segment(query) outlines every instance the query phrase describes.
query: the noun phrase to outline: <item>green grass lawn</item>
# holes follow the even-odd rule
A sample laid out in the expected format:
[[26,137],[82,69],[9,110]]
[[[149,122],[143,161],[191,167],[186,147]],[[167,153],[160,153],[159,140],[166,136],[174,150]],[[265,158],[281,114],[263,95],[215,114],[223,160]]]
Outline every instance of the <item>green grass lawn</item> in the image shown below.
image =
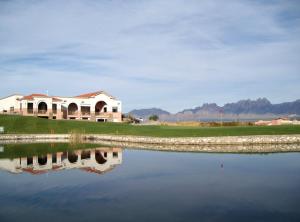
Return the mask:
[[109,134],[118,135],[134,135],[143,136],[166,137],[193,137],[200,136],[198,137],[215,136],[231,136],[254,135],[267,135],[300,134],[300,125],[270,126],[243,126],[221,127],[198,127],[164,126],[157,125],[155,126],[147,126],[131,125],[123,123],[103,123],[82,121],[70,120],[50,120],[33,117],[16,116],[6,115],[0,115],[0,126],[5,126],[5,133],[19,133],[17,134],[26,133],[59,133],[57,134],[68,133],[75,131],[81,133]]

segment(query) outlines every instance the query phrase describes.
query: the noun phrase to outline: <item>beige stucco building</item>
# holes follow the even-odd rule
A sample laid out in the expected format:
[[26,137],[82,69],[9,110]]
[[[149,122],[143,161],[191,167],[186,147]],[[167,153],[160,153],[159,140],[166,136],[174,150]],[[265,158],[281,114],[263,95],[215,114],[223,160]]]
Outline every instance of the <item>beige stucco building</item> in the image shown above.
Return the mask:
[[83,94],[73,97],[50,96],[43,94],[33,94],[25,96],[16,94],[0,99],[0,113],[14,114],[18,114],[26,116],[34,116],[51,119],[63,119],[86,120],[104,122],[110,121],[111,122],[122,122],[122,115],[121,111],[122,107],[121,101],[103,91],[96,92]]

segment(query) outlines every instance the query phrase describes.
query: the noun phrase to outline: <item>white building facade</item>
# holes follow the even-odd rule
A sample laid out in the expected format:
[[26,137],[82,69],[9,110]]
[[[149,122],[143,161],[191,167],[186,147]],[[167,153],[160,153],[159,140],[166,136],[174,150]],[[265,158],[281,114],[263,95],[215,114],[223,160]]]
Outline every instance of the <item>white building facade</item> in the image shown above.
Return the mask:
[[99,92],[88,93],[73,97],[50,96],[42,94],[32,94],[27,96],[17,95],[9,96],[0,100],[0,113],[14,114],[18,114],[26,116],[34,116],[51,119],[62,119],[85,120],[104,122],[122,122],[122,106],[121,101],[103,91],[97,91]]

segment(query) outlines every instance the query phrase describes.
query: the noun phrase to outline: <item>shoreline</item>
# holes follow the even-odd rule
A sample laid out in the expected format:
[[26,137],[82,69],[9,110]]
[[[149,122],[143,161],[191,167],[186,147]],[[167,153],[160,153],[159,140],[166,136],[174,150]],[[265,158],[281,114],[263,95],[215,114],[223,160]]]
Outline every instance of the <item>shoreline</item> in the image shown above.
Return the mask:
[[28,140],[68,140],[76,142],[77,141],[98,141],[119,142],[123,142],[143,144],[180,145],[246,145],[269,144],[300,144],[300,134],[288,135],[264,135],[242,136],[231,136],[209,137],[153,137],[139,136],[117,135],[95,134],[28,134],[0,134],[0,141],[8,141],[15,140],[19,141]]
[[131,136],[120,136],[93,134],[78,135],[74,139],[74,135],[70,134],[2,134],[0,137],[0,144],[35,143],[88,143],[125,148],[130,149],[160,151],[183,152],[223,153],[271,153],[294,152],[300,152],[300,135],[291,135],[269,136],[264,135],[260,136],[239,136],[217,137],[196,137],[174,138],[166,138]]
[[[102,146],[122,148],[132,150],[160,151],[171,152],[180,152],[203,153],[219,153],[228,154],[232,153],[239,154],[243,153],[246,154],[260,154],[281,153],[300,152],[300,143],[292,144],[272,144],[234,145],[177,145],[155,144],[147,144],[124,142],[103,141],[99,140],[89,141],[88,140],[80,143],[85,143],[98,144]],[[0,141],[0,145],[11,144],[39,144],[46,143],[70,143],[70,139],[50,139],[46,140],[42,139],[31,140],[10,140]]]

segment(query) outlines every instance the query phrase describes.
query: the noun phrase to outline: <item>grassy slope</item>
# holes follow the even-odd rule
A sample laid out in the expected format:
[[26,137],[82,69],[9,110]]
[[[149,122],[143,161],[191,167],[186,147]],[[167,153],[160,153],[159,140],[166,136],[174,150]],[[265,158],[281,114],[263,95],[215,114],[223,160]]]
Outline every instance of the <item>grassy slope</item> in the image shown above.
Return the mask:
[[147,136],[170,137],[215,136],[228,136],[251,135],[268,135],[291,134],[300,134],[300,126],[252,126],[230,127],[191,127],[169,126],[136,126],[127,124],[113,123],[104,123],[64,120],[50,120],[33,117],[14,116],[0,115],[0,126],[4,126],[6,134],[7,133],[68,133],[74,130],[78,132],[106,134],[133,135]]

